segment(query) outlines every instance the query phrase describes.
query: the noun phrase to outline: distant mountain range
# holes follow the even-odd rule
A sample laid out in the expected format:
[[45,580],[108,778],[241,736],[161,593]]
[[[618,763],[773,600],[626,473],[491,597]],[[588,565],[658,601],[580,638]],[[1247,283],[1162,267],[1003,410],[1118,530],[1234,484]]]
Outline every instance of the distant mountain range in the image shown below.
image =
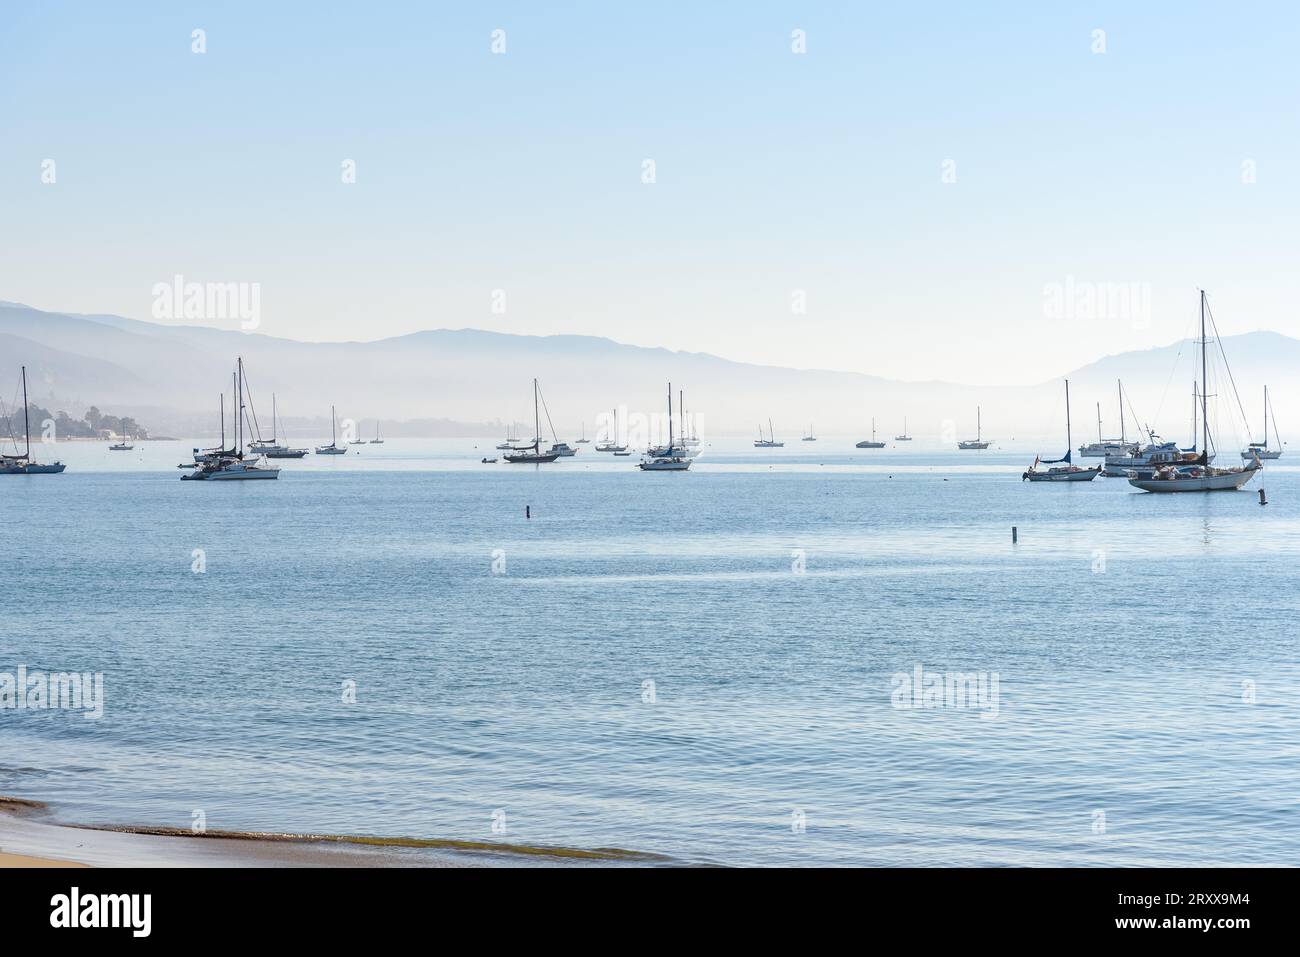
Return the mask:
[[[901,382],[855,373],[757,366],[708,355],[626,345],[598,337],[513,335],[470,329],[437,329],[370,342],[314,343],[198,326],[165,325],[108,315],[63,314],[0,301],[0,398],[12,408],[20,363],[27,366],[32,401],[79,416],[92,404],[133,416],[153,432],[196,436],[216,429],[218,392],[230,392],[235,355],[243,355],[260,416],[269,417],[272,392],[290,434],[327,435],[331,403],[369,434],[378,418],[386,435],[498,435],[508,423],[520,423],[521,435],[532,430],[532,377],[537,376],[559,437],[572,439],[583,426],[592,438],[598,417],[617,405],[638,413],[662,413],[668,380],[685,391],[687,408],[699,415],[704,434],[753,433],[771,417],[778,439],[796,440],[805,429],[865,437],[875,416],[878,434],[887,440],[906,426],[919,443],[945,443],[974,433],[976,406],[982,406],[986,437],[1064,443],[1064,406],[1059,378],[1035,386],[980,387],[941,382]],[[1194,344],[1183,343],[1107,357],[1070,372],[1075,445],[1096,436],[1098,401],[1108,436],[1119,431],[1115,380],[1123,379],[1132,410],[1160,433],[1180,439],[1190,430]],[[1287,394],[1300,363],[1300,340],[1266,331],[1225,338],[1224,345],[1250,424],[1259,433],[1262,384],[1270,384],[1280,424],[1300,422],[1300,397]],[[1210,391],[1219,396],[1212,425],[1245,436],[1227,378],[1222,375]],[[1125,412],[1130,435],[1133,414]]]

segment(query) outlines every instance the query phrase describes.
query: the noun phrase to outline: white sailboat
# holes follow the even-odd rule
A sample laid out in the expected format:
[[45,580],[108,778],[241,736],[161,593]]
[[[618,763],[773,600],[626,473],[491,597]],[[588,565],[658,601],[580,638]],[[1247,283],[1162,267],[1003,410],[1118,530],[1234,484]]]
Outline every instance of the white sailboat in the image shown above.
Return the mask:
[[376,419],[375,438],[370,440],[369,444],[384,444],[384,440],[380,436],[379,421]]
[[331,443],[326,446],[315,447],[316,454],[323,455],[341,455],[346,454],[348,448],[338,446],[336,432],[336,416],[335,407],[331,405]]
[[769,436],[764,439],[760,422],[759,429],[759,438],[753,442],[754,448],[779,448],[784,447],[784,442],[777,442],[774,437],[774,432],[770,418],[769,421]]
[[[1089,468],[1082,468],[1071,463],[1071,446],[1072,442],[1070,416],[1068,378],[1065,382],[1067,432],[1066,454],[1059,460],[1042,460],[1036,456],[1034,464],[1022,476],[1022,481],[1041,482],[1076,482],[1091,481],[1101,473],[1102,469],[1100,465]],[[1039,465],[1047,465],[1052,467],[1040,470]]]
[[1214,467],[1209,464],[1210,437],[1208,429],[1207,382],[1207,347],[1206,324],[1207,304],[1205,292],[1200,290],[1201,402],[1202,446],[1200,455],[1194,465],[1168,466],[1156,469],[1150,477],[1140,477],[1135,473],[1128,478],[1131,485],[1142,490],[1160,493],[1183,492],[1197,492],[1240,489],[1263,467],[1258,455],[1246,466],[1227,469]]
[[[1264,388],[1264,440],[1260,443],[1251,442],[1241,453],[1241,458],[1245,461],[1250,461],[1256,458],[1263,460],[1278,459],[1282,453],[1281,448],[1273,449],[1269,447],[1269,438],[1268,429],[1269,419],[1273,417],[1271,403],[1269,399],[1267,384]],[[1275,417],[1273,423],[1275,436],[1281,445],[1280,437],[1277,432]]]
[[590,440],[585,437],[585,421],[581,425],[581,437],[575,440],[575,444],[589,444]]
[[977,404],[977,438],[974,440],[969,440],[959,441],[958,446],[959,450],[983,450],[989,447],[991,441],[982,439],[982,428],[981,409]]
[[815,436],[812,424],[810,424],[808,434],[802,437],[801,441],[808,442],[813,442],[817,441],[817,437]]
[[538,464],[554,462],[559,457],[559,453],[554,451],[542,452],[540,448],[540,425],[539,392],[538,380],[533,378],[535,414],[535,438],[531,445],[519,447],[504,456],[506,462],[514,464]]
[[270,439],[258,439],[249,445],[251,450],[272,459],[300,459],[309,453],[307,449],[297,449],[281,444],[278,440],[278,411],[276,403],[276,396],[273,392],[272,435]]
[[669,439],[666,446],[651,450],[638,464],[638,468],[644,471],[684,471],[689,470],[692,460],[684,448],[674,441],[672,404],[671,397],[671,383],[668,382],[668,423]]
[[[223,449],[216,454],[207,456],[189,474],[181,476],[182,480],[225,481],[244,480],[278,480],[280,469],[267,463],[260,454],[254,452],[252,458],[245,458],[244,451],[245,445],[244,438],[247,425],[246,385],[242,360],[240,356],[233,379],[235,392],[234,448],[228,451]],[[224,408],[222,444],[224,446]]]
[[913,440],[911,436],[907,434],[907,419],[905,416],[904,423],[904,429],[902,434],[895,436],[895,441],[911,441]]
[[886,447],[886,442],[876,440],[876,426],[874,416],[872,419],[872,438],[869,440],[864,440],[857,442],[855,448],[866,449],[878,449]]
[[44,465],[36,463],[31,455],[29,408],[26,379],[25,366],[21,366],[21,371],[24,414],[25,453],[18,455],[16,438],[12,434],[12,425],[9,430],[15,447],[15,454],[11,455],[0,453],[0,474],[58,474],[63,472],[67,466],[58,461]]
[[1099,401],[1097,406],[1098,442],[1080,446],[1078,450],[1081,457],[1099,457],[1133,455],[1139,450],[1137,442],[1130,443],[1125,436],[1124,402],[1122,382],[1117,379],[1117,384],[1121,430],[1119,439],[1105,439],[1102,434],[1102,421]]
[[617,454],[622,454],[627,453],[627,448],[626,444],[618,444],[618,432],[617,407],[612,412],[611,424],[606,439],[603,443],[598,443],[596,447],[596,452],[611,452]]

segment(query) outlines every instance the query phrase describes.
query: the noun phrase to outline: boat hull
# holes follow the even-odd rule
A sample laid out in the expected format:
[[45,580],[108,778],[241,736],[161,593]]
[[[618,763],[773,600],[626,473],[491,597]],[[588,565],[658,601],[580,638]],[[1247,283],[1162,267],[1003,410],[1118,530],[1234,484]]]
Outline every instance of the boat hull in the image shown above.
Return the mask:
[[959,450],[984,450],[988,448],[991,443],[980,441],[966,441],[958,443]]
[[1042,472],[1027,471],[1021,479],[1033,482],[1089,482],[1102,473],[1101,465],[1093,468],[1057,471],[1053,470]]
[[46,465],[30,464],[0,466],[0,474],[58,474],[63,472],[67,466],[61,463],[55,463]]
[[856,443],[855,447],[861,449],[880,449],[886,447],[886,443],[882,442],[864,441]]
[[1157,493],[1218,491],[1239,489],[1247,483],[1259,469],[1251,468],[1238,471],[1230,471],[1192,477],[1183,475],[1168,479],[1153,478],[1147,479],[1134,477],[1129,479],[1131,485],[1142,490]]

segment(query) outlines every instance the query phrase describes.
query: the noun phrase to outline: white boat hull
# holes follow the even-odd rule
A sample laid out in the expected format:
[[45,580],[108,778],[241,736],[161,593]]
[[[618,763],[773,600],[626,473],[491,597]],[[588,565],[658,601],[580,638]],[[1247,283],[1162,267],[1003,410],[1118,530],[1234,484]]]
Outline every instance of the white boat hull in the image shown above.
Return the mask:
[[1198,492],[1222,490],[1236,490],[1245,485],[1259,469],[1254,467],[1239,470],[1219,471],[1197,476],[1181,475],[1170,478],[1129,478],[1130,485],[1143,490],[1158,493],[1187,492]]

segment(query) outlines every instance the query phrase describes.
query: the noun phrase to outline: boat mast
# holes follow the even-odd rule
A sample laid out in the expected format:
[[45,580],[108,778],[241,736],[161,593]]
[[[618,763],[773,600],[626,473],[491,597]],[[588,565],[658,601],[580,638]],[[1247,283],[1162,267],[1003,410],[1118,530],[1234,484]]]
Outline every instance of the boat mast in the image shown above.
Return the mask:
[[977,404],[977,441],[980,441],[982,437],[981,428],[982,428],[980,407]]
[[1268,393],[1267,384],[1264,387],[1264,447],[1268,449]]
[[332,404],[331,409],[331,417],[332,439],[331,446],[336,446],[336,415],[335,408]]
[[538,397],[538,383],[536,378],[534,378],[535,421],[534,441],[533,446],[535,453],[540,453],[540,423]]
[[[1097,406],[1098,434],[1099,440],[1099,444],[1103,443],[1104,441],[1102,437],[1102,426],[1100,412],[1100,404],[1098,401]],[[1068,416],[1068,409],[1067,411],[1067,418]]]
[[1117,378],[1117,386],[1120,416],[1121,420],[1121,444],[1125,443],[1125,425],[1123,403],[1122,381]]
[[1200,299],[1201,313],[1200,317],[1202,366],[1201,410],[1202,418],[1203,442],[1202,455],[1206,456],[1206,461],[1208,466],[1208,452],[1209,448],[1208,431],[1207,393],[1208,389],[1205,326],[1205,309],[1206,297],[1202,288]]
[[671,399],[671,381],[668,384],[668,420],[669,436],[668,451],[671,456],[673,445],[673,409]]
[[25,458],[29,465],[31,460],[30,453],[30,431],[28,401],[25,371],[25,365],[21,367],[23,388],[24,412],[24,426],[26,446],[26,453]]
[[242,400],[238,371],[232,374],[232,385],[234,392],[232,399],[232,410],[235,416],[233,425],[234,433],[233,437],[235,450],[240,451],[242,447],[240,420],[242,409]]
[[1065,386],[1066,405],[1067,419],[1067,458],[1070,454],[1072,446],[1072,441],[1070,415],[1069,400],[1069,394],[1068,379],[1065,379]]

